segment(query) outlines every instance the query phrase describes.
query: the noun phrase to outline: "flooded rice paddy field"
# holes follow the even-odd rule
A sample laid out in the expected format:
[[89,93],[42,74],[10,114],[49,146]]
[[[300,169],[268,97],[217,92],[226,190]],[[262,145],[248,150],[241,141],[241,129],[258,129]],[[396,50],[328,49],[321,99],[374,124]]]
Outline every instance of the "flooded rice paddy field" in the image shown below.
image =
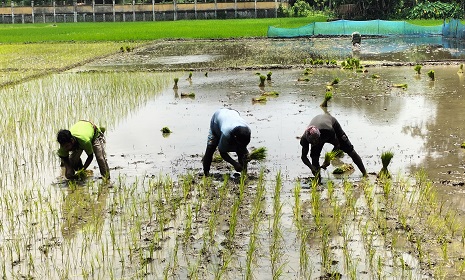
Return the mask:
[[[463,251],[465,232],[463,225],[464,199],[464,150],[459,147],[463,141],[464,76],[458,73],[461,52],[436,45],[432,48],[412,43],[406,49],[399,43],[393,52],[380,52],[373,42],[355,54],[362,59],[379,51],[378,57],[360,72],[331,67],[316,67],[302,64],[312,55],[307,40],[287,40],[227,41],[216,42],[160,42],[129,53],[122,53],[64,73],[49,76],[4,89],[0,93],[5,105],[1,111],[4,133],[1,143],[5,154],[14,154],[0,161],[3,172],[0,191],[1,202],[0,271],[4,278],[90,279],[187,279],[283,278],[289,279],[462,279],[465,266]],[[363,160],[370,175],[364,180],[358,170],[340,177],[332,175],[333,165],[324,172],[322,186],[311,184],[309,171],[300,160],[299,138],[312,117],[325,111],[338,119]],[[209,121],[214,111],[222,106],[237,109],[252,127],[251,147],[267,147],[268,155],[264,162],[251,162],[246,179],[223,163],[212,163],[212,178],[202,177],[201,160],[206,145]],[[70,126],[78,119],[90,119],[107,128],[107,151],[112,174],[110,182],[100,180],[96,164],[91,165],[94,175],[84,181],[70,182],[64,180],[55,153],[57,147],[55,136],[58,129]],[[323,56],[336,59],[351,54],[351,49],[344,46],[348,38],[335,40],[323,39],[310,45],[328,51]],[[376,175],[382,167],[380,156],[383,151],[392,151],[394,156],[390,165],[392,179],[379,179]],[[418,76],[411,63],[431,60],[430,56],[447,54],[453,62],[445,64],[425,63]],[[327,83],[340,78],[327,109],[321,109]],[[274,91],[280,94],[262,103],[251,102],[265,91]],[[258,73],[265,75],[271,71],[273,78],[260,88]],[[164,136],[160,130],[167,125],[173,132]],[[434,82],[425,74],[431,69],[436,73]],[[380,64],[407,64],[401,67],[384,67]],[[174,78],[179,78],[178,89],[173,90]],[[184,97],[182,93],[194,93],[196,97]],[[404,90],[394,84],[408,84]],[[309,75],[304,75],[305,68],[311,68]],[[346,155],[341,161],[352,163]]]

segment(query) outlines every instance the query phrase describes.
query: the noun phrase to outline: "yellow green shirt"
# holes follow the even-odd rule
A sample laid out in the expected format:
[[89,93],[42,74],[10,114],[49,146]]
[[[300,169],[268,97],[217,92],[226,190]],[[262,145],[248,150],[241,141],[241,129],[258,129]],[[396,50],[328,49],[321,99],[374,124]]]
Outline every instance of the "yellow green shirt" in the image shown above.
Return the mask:
[[[84,150],[87,155],[93,154],[93,150],[92,143],[94,136],[95,131],[94,126],[91,122],[87,121],[79,121],[69,129],[71,133],[76,139],[78,143],[79,149]],[[57,152],[59,157],[65,157],[69,156],[69,152],[65,152],[61,147]]]

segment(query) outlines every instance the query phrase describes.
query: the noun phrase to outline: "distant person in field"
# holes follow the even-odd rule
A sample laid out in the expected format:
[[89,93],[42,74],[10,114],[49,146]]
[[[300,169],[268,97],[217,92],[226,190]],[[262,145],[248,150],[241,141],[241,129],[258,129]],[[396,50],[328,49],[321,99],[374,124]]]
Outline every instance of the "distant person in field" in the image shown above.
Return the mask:
[[358,32],[353,32],[351,37],[352,45],[353,49],[356,50],[360,50],[361,44],[361,34]]
[[[217,146],[222,158],[227,162],[232,165],[237,172],[240,172],[246,170],[247,160],[249,154],[247,148],[251,138],[251,131],[247,123],[239,114],[236,110],[225,108],[223,108],[216,111],[211,118],[210,127],[205,155],[202,160],[204,173],[208,177],[213,156]],[[235,152],[237,156],[238,160],[236,161],[232,159],[228,152]]]
[[[334,117],[328,114],[320,114],[313,118],[301,138],[300,143],[302,147],[301,159],[305,165],[309,167],[313,174],[321,181],[320,172],[320,168],[326,169],[330,162],[325,162],[323,166],[320,166],[319,159],[323,147],[325,143],[329,143],[334,146],[333,151],[341,150],[349,155],[358,168],[362,173],[363,176],[367,176],[367,172],[361,159],[338,122]],[[312,162],[308,159],[309,147],[311,145],[310,155]]]
[[[98,127],[90,121],[80,120],[69,129],[62,129],[58,132],[57,137],[60,147],[57,153],[61,160],[62,164],[65,168],[65,176],[67,179],[71,179],[75,178],[75,172],[82,169],[86,170],[91,163],[95,155],[100,171],[101,177],[108,179],[110,178],[110,172],[107,161],[105,149],[106,141],[103,132],[104,129]],[[81,155],[84,150],[88,158],[83,165]]]

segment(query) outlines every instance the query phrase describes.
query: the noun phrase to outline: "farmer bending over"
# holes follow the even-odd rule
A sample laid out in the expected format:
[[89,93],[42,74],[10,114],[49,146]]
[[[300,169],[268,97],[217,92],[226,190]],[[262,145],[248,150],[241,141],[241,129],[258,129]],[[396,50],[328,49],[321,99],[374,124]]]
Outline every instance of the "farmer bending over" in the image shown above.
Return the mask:
[[[237,172],[240,172],[246,169],[248,153],[247,146],[250,143],[251,131],[248,125],[235,109],[222,108],[215,112],[211,119],[206,151],[202,160],[204,173],[207,177],[209,175],[210,167],[213,155],[217,147],[222,158],[227,162],[232,165]],[[238,158],[238,162],[232,159],[228,152],[235,152]]]
[[[69,129],[70,130],[63,129],[58,132],[57,137],[60,147],[57,153],[60,158],[65,169],[65,175],[67,179],[72,179],[75,175],[75,171],[82,169],[87,170],[95,155],[102,177],[109,179],[110,175],[109,169],[106,157],[105,148],[106,141],[103,132],[96,125],[89,121],[80,120]],[[82,164],[81,155],[84,150],[87,155],[87,158],[84,164]]]
[[[301,158],[304,164],[308,166],[316,177],[321,181],[320,172],[319,158],[323,147],[325,143],[331,143],[334,147],[332,151],[341,150],[348,154],[365,177],[367,174],[364,165],[360,157],[354,149],[346,134],[342,129],[339,123],[335,118],[328,114],[320,114],[313,118],[301,138],[300,143],[302,150]],[[309,144],[311,147],[310,156],[312,160],[311,164],[307,156],[309,151]],[[331,163],[325,162],[321,168],[325,169]]]

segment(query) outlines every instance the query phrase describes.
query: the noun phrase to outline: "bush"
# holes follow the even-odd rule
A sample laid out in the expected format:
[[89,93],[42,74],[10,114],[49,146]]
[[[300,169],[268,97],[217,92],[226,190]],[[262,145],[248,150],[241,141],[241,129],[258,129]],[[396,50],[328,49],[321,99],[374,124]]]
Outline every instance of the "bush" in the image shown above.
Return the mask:
[[293,15],[293,16],[298,17],[306,17],[310,15],[313,11],[312,7],[306,2],[302,0],[297,0],[292,7]]
[[451,18],[462,19],[464,14],[458,3],[454,3],[432,2],[426,1],[422,3],[419,3],[414,7],[407,13],[407,19],[442,19]]

